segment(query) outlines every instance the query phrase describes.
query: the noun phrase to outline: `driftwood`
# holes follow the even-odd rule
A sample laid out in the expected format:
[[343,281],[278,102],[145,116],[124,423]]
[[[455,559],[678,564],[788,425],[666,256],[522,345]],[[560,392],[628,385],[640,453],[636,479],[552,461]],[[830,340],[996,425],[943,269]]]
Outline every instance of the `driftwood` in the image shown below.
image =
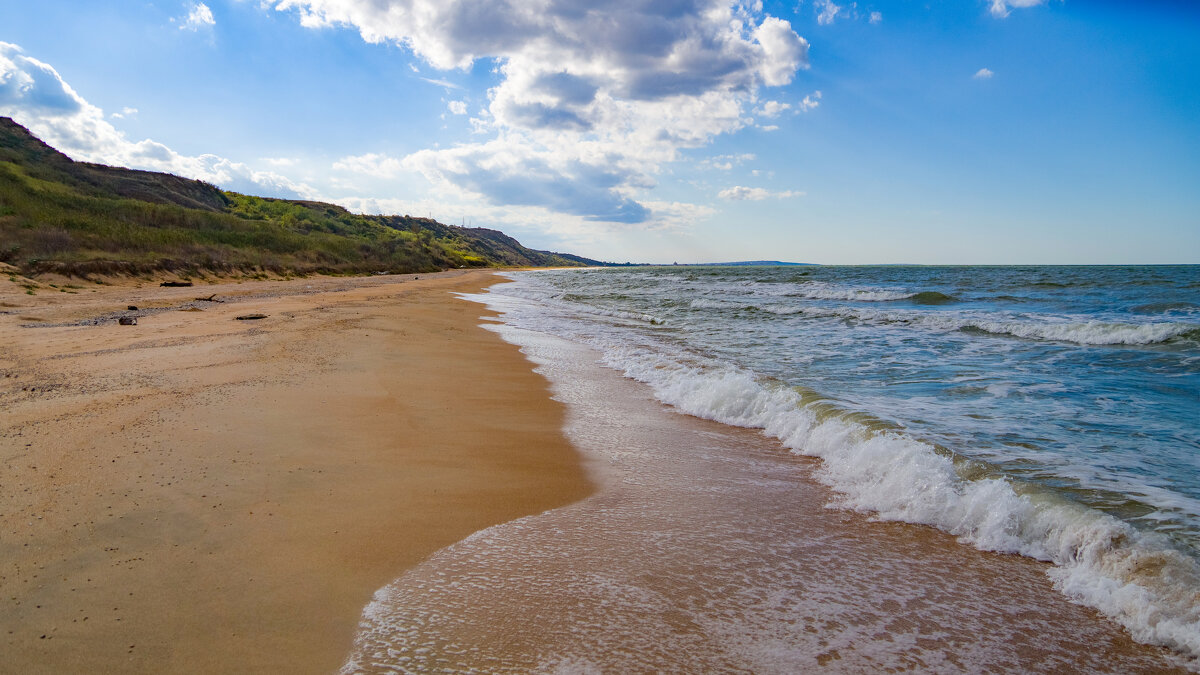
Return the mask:
[[134,305],[128,305],[127,308],[130,311],[137,311],[138,307]]
[[210,302],[219,303],[224,301],[216,300],[216,295],[215,293],[205,298],[200,297],[193,299],[196,301]]
[[119,325],[137,325],[137,317],[119,317],[118,320]]
[[241,315],[236,317],[237,320],[257,320],[267,318],[268,315],[262,314],[249,314],[245,315]]
[[160,284],[161,287],[189,287],[193,286],[193,282],[187,281],[165,281]]

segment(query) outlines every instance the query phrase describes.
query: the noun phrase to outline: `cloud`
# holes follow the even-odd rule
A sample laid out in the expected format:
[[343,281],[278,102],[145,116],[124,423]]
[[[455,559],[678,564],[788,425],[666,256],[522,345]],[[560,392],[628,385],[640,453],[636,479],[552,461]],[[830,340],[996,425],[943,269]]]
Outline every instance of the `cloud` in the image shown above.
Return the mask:
[[282,197],[307,197],[313,195],[313,189],[273,173],[254,170],[244,164],[214,155],[184,156],[153,140],[131,141],[108,122],[102,110],[86,101],[64,81],[53,67],[26,55],[17,45],[0,42],[0,115],[11,117],[49,144],[77,160],[165,172],[210,182],[231,190]]
[[421,172],[433,183],[449,183],[497,204],[545,207],[554,211],[580,216],[586,220],[630,224],[646,222],[652,216],[647,208],[627,196],[624,189],[636,185],[647,188],[646,178],[614,163],[587,162],[556,153],[531,151],[514,146],[504,139],[479,145],[467,145],[444,151],[424,150],[405,158],[403,165]]
[[138,112],[138,108],[125,107],[119,112],[111,113],[110,117],[116,119],[121,119],[136,116]]
[[[760,3],[728,4],[718,0],[620,1],[598,6],[588,0],[557,0],[549,4],[509,0],[269,0],[268,7],[295,13],[303,26],[341,25],[357,29],[366,42],[401,44],[435,69],[468,69],[482,59],[492,68],[497,82],[489,89],[487,109],[470,120],[474,131],[488,138],[454,148],[424,150],[401,160],[444,190],[456,189],[478,195],[497,205],[540,206],[585,219],[623,224],[658,222],[645,193],[664,164],[678,160],[681,150],[705,145],[717,136],[743,130],[762,89],[789,84],[800,70],[808,68],[808,44],[785,20],[763,14]],[[449,82],[427,80],[446,87]]]
[[1010,12],[1009,8],[1026,8],[1045,4],[1046,0],[990,0],[990,11],[993,16],[1000,18],[1004,18],[1009,16]]
[[369,153],[364,155],[345,157],[335,162],[332,166],[333,170],[344,171],[382,178],[390,178],[399,175],[404,169],[403,164],[400,160],[376,153]]
[[987,68],[980,68],[972,77],[975,79],[989,79],[994,76],[994,72]]
[[808,95],[806,95],[799,104],[798,109],[799,112],[809,112],[817,108],[820,104],[820,100],[822,97],[822,93],[819,89]]
[[764,103],[754,111],[756,115],[771,118],[777,117],[783,112],[791,108],[790,104],[780,102],[772,100]]
[[183,19],[179,28],[182,30],[196,31],[202,28],[210,27],[215,25],[215,18],[210,8],[205,3],[195,3],[191,8],[187,16]]
[[461,90],[463,87],[443,79],[437,79],[422,77],[418,78],[428,83],[433,84],[448,89]]
[[450,112],[456,115],[467,115],[467,105],[465,101],[449,101],[447,105]]
[[26,56],[17,45],[0,42],[0,108],[29,110],[30,114],[52,116],[78,114],[86,108],[87,104],[75,91],[64,82],[50,65]]
[[815,0],[813,4],[814,8],[817,13],[817,22],[821,25],[828,25],[832,24],[842,8],[831,1],[833,0]]
[[869,15],[869,23],[874,24],[879,24],[882,20],[882,16],[881,12],[877,11],[872,11]]
[[703,168],[709,168],[723,170],[730,170],[735,166],[739,166],[746,162],[756,160],[756,155],[752,153],[743,153],[741,154],[728,154],[711,157],[700,161],[699,166]]
[[718,193],[719,198],[732,201],[759,201],[771,198],[788,198],[802,196],[806,193],[800,191],[789,191],[771,192],[763,188],[738,186],[734,186]]

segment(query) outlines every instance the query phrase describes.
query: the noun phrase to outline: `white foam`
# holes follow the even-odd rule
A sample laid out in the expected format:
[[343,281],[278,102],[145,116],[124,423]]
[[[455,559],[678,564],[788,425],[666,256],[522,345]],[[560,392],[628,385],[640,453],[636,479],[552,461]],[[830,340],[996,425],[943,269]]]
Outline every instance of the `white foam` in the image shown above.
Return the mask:
[[777,303],[757,304],[724,302],[721,306],[728,308],[751,308],[779,315],[804,314],[808,316],[846,318],[875,323],[906,324],[944,332],[973,329],[998,335],[1009,335],[1022,338],[1068,342],[1085,345],[1147,345],[1163,343],[1175,338],[1200,331],[1200,324],[1181,322],[1126,323],[1076,319],[1072,317],[1030,316],[1026,318],[999,321],[975,316],[966,312],[936,312],[847,308],[810,307]]
[[1073,316],[1059,316],[1028,314],[1001,320],[967,311],[931,311],[844,306],[828,307],[778,301],[783,297],[801,297],[811,299],[828,299],[884,301],[910,298],[916,294],[878,290],[833,289],[825,291],[798,293],[765,292],[764,302],[700,297],[691,301],[690,308],[697,310],[754,310],[779,315],[803,314],[807,316],[849,319],[873,323],[909,325],[942,332],[972,329],[998,335],[1090,345],[1146,345],[1157,344],[1200,331],[1200,324],[1178,321],[1159,321],[1136,323],[1102,321]]
[[684,365],[647,348],[607,345],[603,362],[652,387],[657,397],[682,412],[736,426],[760,428],[798,454],[820,457],[824,464],[817,477],[841,493],[839,506],[873,513],[877,518],[933,525],[982,550],[1021,554],[1056,564],[1051,578],[1064,594],[1099,610],[1122,625],[1139,641],[1167,646],[1195,658],[1200,657],[1200,569],[1192,558],[1174,548],[1164,537],[1141,532],[1112,516],[1045,493],[1019,493],[1008,479],[967,480],[952,459],[928,444],[901,433],[875,430],[836,414],[822,418],[791,389],[760,380],[751,372],[718,364]]
[[[1020,554],[1055,563],[1051,576],[1062,593],[1100,611],[1127,628],[1136,640],[1166,646],[1200,660],[1200,568],[1192,557],[1174,548],[1165,536],[1143,532],[1107,514],[1006,479],[970,480],[957,462],[933,446],[903,433],[874,430],[846,415],[820,414],[818,408],[805,405],[796,391],[747,371],[621,331],[588,331],[573,336],[602,351],[605,364],[651,386],[657,398],[684,413],[742,427],[760,428],[796,453],[823,459],[818,478],[839,492],[838,506],[872,513],[878,518],[935,526],[982,550]],[[1087,344],[1148,344],[1198,329],[1194,324],[1109,324],[1027,314],[1010,321],[988,322],[965,312],[920,312],[863,308],[831,310],[783,302],[759,305],[705,297],[692,300],[695,309],[749,309],[899,323],[918,323],[927,328],[949,331],[966,327],[1043,339],[1069,339]],[[556,332],[562,323],[539,312],[521,314],[524,327]],[[498,298],[493,294],[480,298],[492,305]]]
[[799,291],[793,291],[788,295],[821,300],[843,300],[869,302],[884,302],[902,300],[911,298],[916,294],[910,291],[875,287],[849,287],[819,282],[808,282],[800,286]]

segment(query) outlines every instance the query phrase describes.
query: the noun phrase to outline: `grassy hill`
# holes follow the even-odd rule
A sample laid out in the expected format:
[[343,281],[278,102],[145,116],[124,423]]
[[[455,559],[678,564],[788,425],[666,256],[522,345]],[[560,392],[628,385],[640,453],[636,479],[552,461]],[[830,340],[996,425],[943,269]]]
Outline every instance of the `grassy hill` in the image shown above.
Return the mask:
[[0,262],[16,266],[25,275],[53,273],[82,277],[91,274],[149,274],[153,272],[300,275],[312,273],[345,274],[421,272],[460,267],[597,265],[602,263],[573,255],[531,250],[495,229],[452,227],[427,218],[357,215],[330,203],[261,198],[221,190],[213,185],[168,174],[76,162],[46,144],[9,118],[0,117]]

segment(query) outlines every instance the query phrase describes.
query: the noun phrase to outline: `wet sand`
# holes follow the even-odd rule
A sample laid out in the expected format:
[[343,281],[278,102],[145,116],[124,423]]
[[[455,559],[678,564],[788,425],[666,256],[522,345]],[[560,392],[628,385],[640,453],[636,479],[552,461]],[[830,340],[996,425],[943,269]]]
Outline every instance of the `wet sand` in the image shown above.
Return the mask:
[[[167,289],[151,283],[43,285],[30,296],[18,283],[0,282],[0,672],[332,672],[350,651],[360,614],[374,592],[436,551],[482,528],[572,502],[590,492],[576,453],[562,435],[564,412],[516,348],[477,326],[483,308],[454,298],[452,291],[475,291],[497,280],[486,272],[433,275],[231,283]],[[115,312],[141,314],[137,325],[60,325]],[[268,315],[259,321],[234,320],[250,312]],[[194,302],[215,293],[218,302]]]
[[863,514],[828,507],[836,495],[813,479],[819,460],[793,455],[762,433],[677,414],[654,401],[647,388],[596,364],[598,353],[543,335],[504,328],[552,383],[555,396],[567,404],[566,433],[582,453],[599,487],[594,495],[563,508],[492,527],[438,552],[378,593],[350,661],[353,672],[619,673],[876,673],[1183,673],[1185,664],[1162,648],[1134,643],[1126,632],[1091,609],[1070,602],[1053,588],[1045,564],[1027,558],[981,552],[929,527],[872,520]]

